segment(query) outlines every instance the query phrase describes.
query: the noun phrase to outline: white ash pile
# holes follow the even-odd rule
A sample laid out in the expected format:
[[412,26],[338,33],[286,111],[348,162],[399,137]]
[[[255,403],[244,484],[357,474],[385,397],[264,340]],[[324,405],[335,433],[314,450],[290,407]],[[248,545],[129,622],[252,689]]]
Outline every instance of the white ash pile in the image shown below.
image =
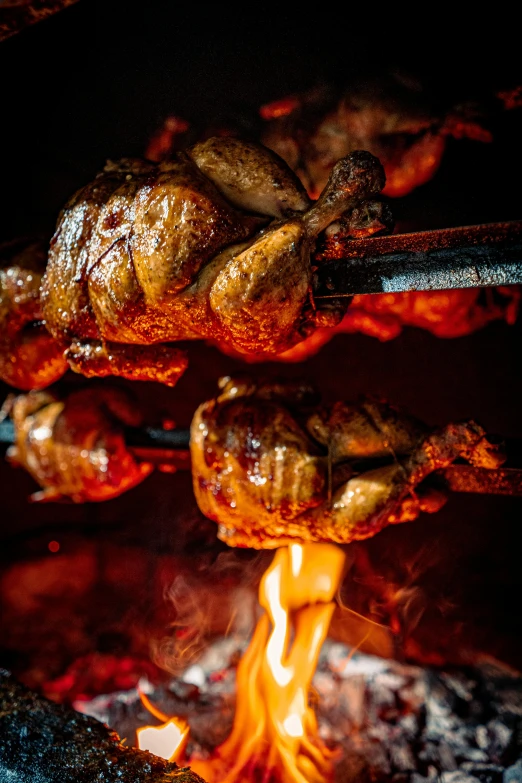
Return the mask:
[[[426,783],[437,780],[443,783],[522,783],[522,677],[494,662],[466,669],[436,670],[407,665],[352,651],[346,645],[327,641],[322,651],[311,694],[318,716],[322,737],[331,747],[342,749],[336,773],[337,783],[388,781],[395,783]],[[235,669],[243,649],[232,639],[220,639],[207,648],[200,660],[166,686],[155,688],[145,681],[140,687],[162,712],[184,718],[192,728],[188,751],[208,752],[225,739],[231,727],[235,701]],[[76,702],[75,707],[106,723],[132,744],[136,727],[160,724],[142,705],[137,690],[97,697],[89,702]]]

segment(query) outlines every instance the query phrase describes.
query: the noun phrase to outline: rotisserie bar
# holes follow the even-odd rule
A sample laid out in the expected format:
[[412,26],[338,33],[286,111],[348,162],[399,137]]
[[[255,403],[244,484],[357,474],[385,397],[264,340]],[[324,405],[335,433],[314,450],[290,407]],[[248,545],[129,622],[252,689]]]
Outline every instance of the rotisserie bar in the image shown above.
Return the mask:
[[1,781],[201,780],[213,783],[518,783],[522,780],[522,574],[520,563],[522,477],[521,356],[522,210],[521,198],[522,70],[516,21],[495,9],[462,28],[440,8],[409,12],[395,7],[389,23],[373,9],[326,9],[182,7],[154,0],[147,4],[0,0],[2,198],[0,250],[0,777]]

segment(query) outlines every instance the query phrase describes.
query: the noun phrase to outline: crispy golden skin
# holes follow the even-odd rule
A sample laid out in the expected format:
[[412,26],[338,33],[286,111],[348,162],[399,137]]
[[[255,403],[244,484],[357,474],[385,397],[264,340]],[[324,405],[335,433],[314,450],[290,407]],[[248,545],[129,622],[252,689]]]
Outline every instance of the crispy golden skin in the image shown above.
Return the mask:
[[0,379],[10,385],[23,390],[44,388],[54,382],[63,375],[67,368],[67,364],[63,356],[63,350],[41,322],[42,314],[40,299],[40,287],[45,261],[45,252],[41,242],[31,242],[16,253],[6,253],[4,259],[0,261]]
[[[338,163],[321,198],[311,207],[300,183],[279,157],[260,146],[226,138],[210,139],[160,165],[126,160],[108,167],[96,180],[73,197],[61,215],[52,244],[41,292],[48,330],[68,349],[66,355],[72,368],[87,375],[113,374],[174,384],[186,367],[185,353],[170,343],[201,338],[222,342],[245,357],[272,357],[304,339],[316,327],[338,324],[346,308],[339,302],[327,302],[321,310],[310,299],[312,272],[310,255],[318,235],[333,222],[372,199],[385,185],[381,164],[367,152],[356,152]],[[357,224],[369,220],[358,213]]]
[[47,392],[34,392],[16,397],[12,405],[11,414],[15,427],[15,444],[8,452],[9,461],[24,467],[42,487],[42,491],[35,493],[31,498],[36,501],[48,501],[66,497],[76,502],[101,501],[116,497],[144,480],[153,469],[149,463],[137,463],[124,441],[123,425],[138,426],[141,422],[141,415],[125,393],[118,389],[94,387],[74,392],[63,400]]
[[191,426],[191,449],[194,491],[201,511],[219,524],[219,537],[233,547],[273,548],[294,542],[328,541],[342,543],[373,536],[387,525],[414,520],[421,511],[437,511],[446,500],[442,492],[418,486],[431,472],[448,465],[459,457],[479,466],[495,469],[505,460],[501,449],[489,441],[483,429],[472,421],[447,426],[431,432],[423,424],[385,404],[368,401],[358,405],[343,403],[312,409],[310,393],[300,395],[282,387],[224,378],[218,396],[198,407]]

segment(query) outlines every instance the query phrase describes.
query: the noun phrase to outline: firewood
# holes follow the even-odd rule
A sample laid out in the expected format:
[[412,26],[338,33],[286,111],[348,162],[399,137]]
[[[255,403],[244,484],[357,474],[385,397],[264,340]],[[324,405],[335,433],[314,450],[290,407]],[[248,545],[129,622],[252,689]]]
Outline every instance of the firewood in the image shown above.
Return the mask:
[[116,733],[103,724],[64,705],[58,705],[31,691],[17,681],[6,671],[0,669],[0,781],[16,781],[20,783],[127,783],[169,783],[203,783],[202,779],[188,768],[182,768],[148,752],[125,746]]

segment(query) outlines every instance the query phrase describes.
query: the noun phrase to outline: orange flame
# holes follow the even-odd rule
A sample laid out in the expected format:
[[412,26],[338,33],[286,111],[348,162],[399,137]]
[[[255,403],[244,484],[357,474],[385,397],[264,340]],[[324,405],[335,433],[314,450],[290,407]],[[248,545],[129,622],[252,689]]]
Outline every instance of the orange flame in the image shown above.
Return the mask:
[[189,734],[189,728],[187,723],[181,719],[175,717],[170,719],[153,705],[144,693],[140,691],[140,698],[145,707],[158,719],[165,721],[162,725],[156,727],[152,726],[146,726],[136,730],[139,749],[148,751],[169,761],[178,761],[183,755]]
[[331,779],[333,772],[332,755],[320,738],[315,713],[308,703],[308,697],[320,650],[327,633],[334,606],[333,600],[340,581],[344,564],[344,554],[339,548],[328,544],[293,545],[278,550],[260,585],[260,602],[266,612],[259,621],[250,644],[238,667],[236,715],[231,735],[210,760],[191,759],[191,767],[209,782],[232,783],[255,770],[262,771],[264,782],[274,778],[283,783],[324,783]]
[[[274,779],[281,783],[327,783],[333,776],[333,754],[324,744],[319,735],[317,720],[308,698],[320,651],[326,636],[334,608],[333,600],[341,579],[345,557],[338,547],[328,544],[294,544],[277,551],[260,584],[259,600],[266,613],[259,620],[250,644],[238,667],[236,713],[231,735],[208,760],[191,758],[190,766],[210,783],[234,783],[247,776],[257,780],[256,772],[262,772],[263,783]],[[137,731],[139,747],[171,761],[180,761],[190,732],[187,724],[177,718],[170,719],[156,708],[141,692],[142,704],[164,724],[157,727],[147,726]]]

